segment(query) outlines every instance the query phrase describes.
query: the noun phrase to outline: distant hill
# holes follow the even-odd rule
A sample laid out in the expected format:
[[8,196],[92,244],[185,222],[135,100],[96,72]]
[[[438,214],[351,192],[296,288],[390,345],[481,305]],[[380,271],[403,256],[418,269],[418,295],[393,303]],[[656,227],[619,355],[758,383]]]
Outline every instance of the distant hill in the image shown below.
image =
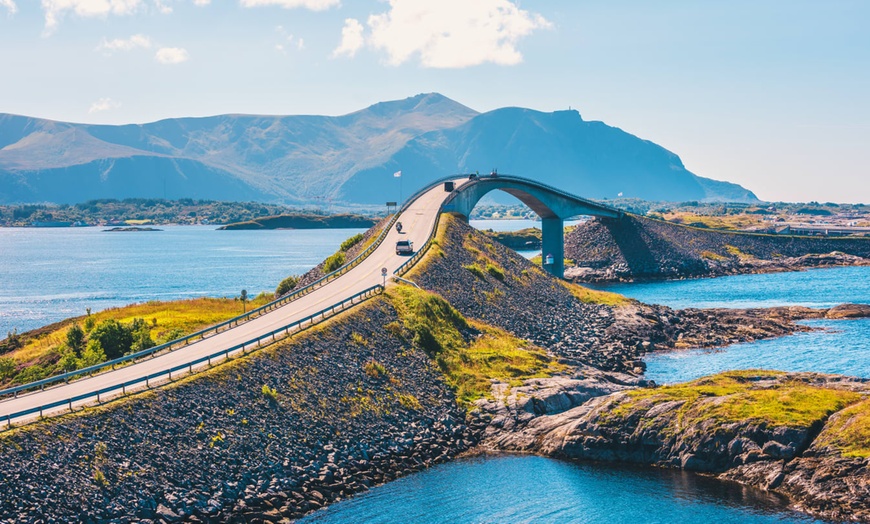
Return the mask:
[[[147,124],[114,126],[65,123],[0,113],[0,203],[73,203],[106,198],[185,198],[288,203],[382,204],[399,198],[399,183],[405,197],[429,181],[447,174],[497,169],[503,172],[538,179],[590,198],[633,197],[656,200],[757,200],[752,193],[738,185],[701,178],[686,170],[677,156],[661,147],[599,122],[586,122],[574,111],[547,113],[510,107],[482,114],[436,93],[377,104],[342,117],[225,115],[211,117],[169,119]],[[400,181],[392,177],[397,170],[404,172]]]

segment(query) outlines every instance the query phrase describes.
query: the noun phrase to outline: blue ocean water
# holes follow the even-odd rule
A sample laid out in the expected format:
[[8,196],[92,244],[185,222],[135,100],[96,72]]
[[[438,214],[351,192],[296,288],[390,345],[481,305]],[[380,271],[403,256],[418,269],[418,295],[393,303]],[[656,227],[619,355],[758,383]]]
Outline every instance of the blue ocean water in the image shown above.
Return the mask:
[[647,369],[645,376],[660,384],[681,382],[728,370],[743,369],[773,369],[785,371],[810,371],[870,378],[870,319],[849,320],[812,320],[803,323],[818,330],[778,338],[734,345],[711,350],[690,350],[650,354],[645,359]]
[[[788,371],[812,371],[870,378],[870,319],[854,320],[813,320],[804,323],[818,330],[779,338],[729,346],[712,350],[694,350],[648,354],[646,376],[658,383],[676,383],[727,370],[761,368]],[[604,285],[595,287],[621,293],[647,303],[663,304],[675,308],[697,308],[718,307],[737,308],[799,305],[818,308],[844,303],[870,303],[870,267],[841,267],[786,273],[728,276],[709,279]]]
[[219,231],[213,226],[159,226],[160,232],[105,232],[103,228],[0,228],[0,339],[13,329],[22,332],[72,316],[83,315],[88,307],[95,311],[136,302],[179,299],[203,296],[238,296],[243,288],[252,296],[262,291],[273,291],[279,282],[288,275],[305,273],[339,248],[342,240],[364,230],[354,229],[246,231]]
[[645,303],[660,304],[679,309],[691,307],[700,308],[729,307],[734,308],[767,307],[787,305],[800,305],[817,308],[828,307],[846,302],[859,303],[870,303],[870,267],[838,267],[795,272],[727,276],[715,278],[674,281],[597,285],[592,287],[620,293]]
[[752,524],[794,522],[809,523],[815,521],[790,510],[783,499],[763,492],[684,472],[608,465],[578,464],[531,456],[499,456],[454,461],[389,483],[315,513],[299,521],[305,523],[417,523],[440,524],[489,523],[557,523],[660,524],[683,523]]

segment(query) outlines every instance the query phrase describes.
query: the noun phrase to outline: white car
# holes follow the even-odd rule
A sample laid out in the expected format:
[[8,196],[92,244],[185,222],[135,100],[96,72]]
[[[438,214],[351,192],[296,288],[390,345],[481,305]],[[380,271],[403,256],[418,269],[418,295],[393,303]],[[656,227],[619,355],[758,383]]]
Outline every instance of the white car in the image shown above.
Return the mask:
[[413,243],[408,240],[399,240],[396,244],[396,255],[409,255],[413,254]]

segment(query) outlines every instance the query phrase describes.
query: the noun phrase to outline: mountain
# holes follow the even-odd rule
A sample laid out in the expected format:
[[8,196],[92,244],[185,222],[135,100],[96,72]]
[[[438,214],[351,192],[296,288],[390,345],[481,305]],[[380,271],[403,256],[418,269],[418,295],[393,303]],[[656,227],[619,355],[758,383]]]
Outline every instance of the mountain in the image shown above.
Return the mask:
[[538,180],[581,196],[597,199],[622,197],[661,201],[719,200],[736,201],[758,201],[753,193],[737,185],[698,177],[686,169],[677,155],[655,144],[600,122],[584,121],[576,110],[546,113],[520,108],[504,108],[482,114],[455,128],[433,131],[413,139],[382,166],[357,173],[341,188],[345,197],[352,195],[358,200],[369,202],[379,201],[375,187],[390,174],[401,167],[409,185],[415,187],[447,173],[487,172],[494,168],[502,173],[519,175]]
[[[352,205],[370,205],[398,199],[400,186],[406,196],[429,181],[453,173],[491,170],[535,178],[590,198],[625,196],[659,200],[755,200],[755,195],[739,186],[698,177],[685,169],[677,156],[664,148],[599,122],[586,122],[574,111],[547,113],[518,108],[505,108],[481,114],[435,92],[378,104],[350,114],[336,117],[308,115],[292,116],[223,115],[211,117],[169,119],[147,124],[114,126],[65,123],[0,113],[0,203],[42,202],[73,203],[99,198],[190,198],[220,200],[252,200],[298,204],[327,201]],[[403,170],[402,179],[393,179],[394,171]]]

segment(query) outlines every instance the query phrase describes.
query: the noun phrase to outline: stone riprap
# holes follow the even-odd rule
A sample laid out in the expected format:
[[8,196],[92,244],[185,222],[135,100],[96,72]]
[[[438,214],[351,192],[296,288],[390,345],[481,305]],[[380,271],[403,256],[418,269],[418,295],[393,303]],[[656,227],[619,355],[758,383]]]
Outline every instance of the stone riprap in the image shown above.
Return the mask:
[[[447,459],[475,445],[475,433],[465,424],[465,414],[427,355],[381,327],[398,319],[388,301],[379,298],[321,327],[317,327],[277,346],[170,386],[79,413],[26,426],[0,436],[0,520],[6,522],[61,521],[223,521],[240,520],[268,522],[297,517],[359,491]],[[384,373],[371,371],[373,361],[383,367]]]
[[565,236],[565,257],[574,261],[575,266],[566,272],[566,277],[585,282],[609,282],[638,280],[692,278],[748,273],[791,271],[817,267],[870,264],[870,238],[842,238],[765,235],[700,229],[627,214],[623,219],[594,219],[579,225]]

